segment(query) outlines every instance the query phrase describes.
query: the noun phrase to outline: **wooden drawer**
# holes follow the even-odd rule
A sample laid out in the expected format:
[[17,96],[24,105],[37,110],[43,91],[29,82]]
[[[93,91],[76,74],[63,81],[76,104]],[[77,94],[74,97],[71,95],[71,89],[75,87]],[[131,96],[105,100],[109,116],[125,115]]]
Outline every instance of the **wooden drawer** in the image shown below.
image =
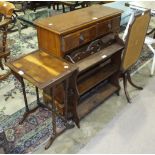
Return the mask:
[[112,31],[117,33],[118,32],[120,31],[120,23],[121,17],[119,16],[112,19]]
[[62,51],[65,52],[75,48],[84,44],[90,41],[91,41],[96,38],[96,26],[91,26],[91,27],[81,30],[78,31],[62,37]]
[[111,32],[112,28],[112,24],[111,20],[108,20],[103,22],[97,23],[97,36],[105,35],[106,34],[110,32]]

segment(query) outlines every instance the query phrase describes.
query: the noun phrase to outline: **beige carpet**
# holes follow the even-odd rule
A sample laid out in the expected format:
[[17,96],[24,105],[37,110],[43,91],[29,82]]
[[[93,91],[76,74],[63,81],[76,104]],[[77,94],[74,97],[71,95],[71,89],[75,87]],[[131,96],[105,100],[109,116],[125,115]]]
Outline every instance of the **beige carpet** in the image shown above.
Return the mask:
[[83,149],[78,152],[81,153],[89,153],[87,154],[96,153],[120,153],[118,154],[125,153],[123,154],[130,153],[141,153],[139,154],[148,153],[155,153],[155,94],[155,77],[151,78],[148,77],[148,81],[147,85],[144,86],[144,90],[139,92],[139,94],[133,99],[133,103],[131,104],[127,104],[123,110],[119,113],[108,123],[106,127],[103,126],[103,129],[93,138],[91,140]]

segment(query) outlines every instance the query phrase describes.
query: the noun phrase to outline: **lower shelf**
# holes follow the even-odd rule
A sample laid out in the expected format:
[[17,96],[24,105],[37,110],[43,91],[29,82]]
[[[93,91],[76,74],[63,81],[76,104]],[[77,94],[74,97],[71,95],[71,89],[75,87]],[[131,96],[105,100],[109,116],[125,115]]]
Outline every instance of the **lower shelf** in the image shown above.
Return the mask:
[[81,100],[80,104],[78,106],[78,114],[80,119],[81,119],[85,116],[100,104],[106,99],[118,90],[118,88],[112,84],[111,83],[107,83],[105,84],[100,88],[99,89],[98,88],[96,92],[91,94],[90,97],[89,97],[85,99]]

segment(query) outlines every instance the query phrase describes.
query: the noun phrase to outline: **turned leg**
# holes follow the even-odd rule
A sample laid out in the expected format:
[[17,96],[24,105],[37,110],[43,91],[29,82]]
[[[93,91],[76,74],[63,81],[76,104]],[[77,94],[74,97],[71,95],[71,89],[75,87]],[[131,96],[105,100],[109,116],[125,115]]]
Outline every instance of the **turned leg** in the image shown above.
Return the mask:
[[3,39],[2,45],[3,51],[4,53],[6,49],[6,45],[7,33],[7,25],[4,29],[3,34],[2,38],[3,36],[2,40]]
[[128,102],[131,103],[131,100],[127,90],[127,78],[125,72],[123,75],[123,82],[125,94]]
[[2,70],[4,70],[4,66],[3,65],[1,57],[0,60],[0,66]]
[[132,86],[140,90],[143,90],[143,88],[136,85],[132,82],[131,77],[129,72],[127,72],[127,79]]

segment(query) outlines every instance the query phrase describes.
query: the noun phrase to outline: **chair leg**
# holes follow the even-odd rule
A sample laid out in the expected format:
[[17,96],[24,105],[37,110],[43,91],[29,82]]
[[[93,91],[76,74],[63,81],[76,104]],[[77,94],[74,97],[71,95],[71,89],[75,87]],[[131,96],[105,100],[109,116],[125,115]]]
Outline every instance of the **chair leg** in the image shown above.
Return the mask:
[[127,101],[129,102],[127,103],[131,103],[131,100],[127,90],[127,78],[125,72],[123,75],[123,81],[124,89]]
[[65,6],[66,5],[62,4],[63,13],[65,13]]
[[140,90],[143,90],[143,88],[138,86],[134,84],[132,80],[129,72],[127,72],[127,79],[132,86]]
[[152,76],[154,72],[155,66],[155,52],[154,48],[150,45],[147,44],[147,45],[152,52],[154,54],[153,59],[151,70],[151,74],[150,72],[151,76]]
[[153,60],[151,70],[151,77],[153,75],[155,67],[155,55],[154,53]]
[[3,31],[2,42],[2,49],[4,53],[6,49],[6,45],[7,35],[7,28],[9,27],[5,26]]

